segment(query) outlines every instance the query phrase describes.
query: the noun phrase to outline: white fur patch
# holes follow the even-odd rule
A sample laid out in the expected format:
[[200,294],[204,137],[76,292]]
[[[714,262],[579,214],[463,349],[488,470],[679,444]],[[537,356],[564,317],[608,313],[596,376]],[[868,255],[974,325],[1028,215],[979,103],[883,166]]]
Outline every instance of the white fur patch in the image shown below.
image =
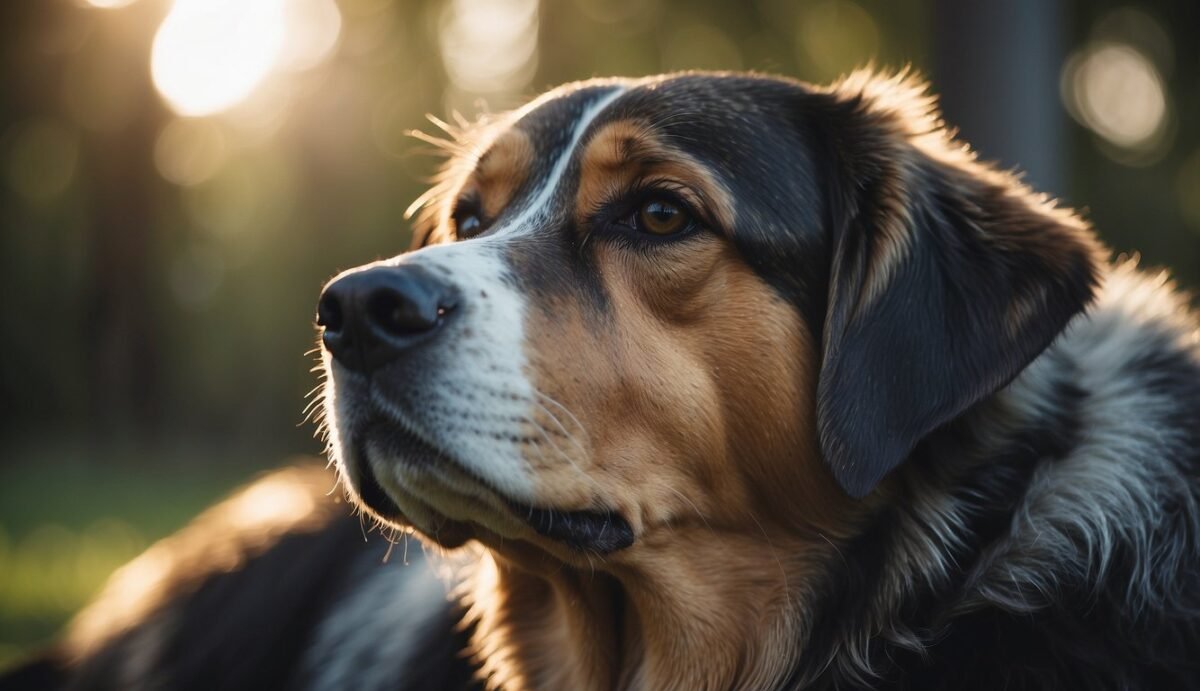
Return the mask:
[[457,286],[462,296],[460,312],[440,337],[441,341],[417,389],[400,392],[372,389],[372,403],[412,426],[412,431],[512,499],[531,500],[532,484],[519,445],[510,441],[519,434],[519,423],[529,415],[528,404],[535,397],[525,371],[526,363],[522,325],[525,311],[525,298],[508,284],[501,243],[486,239],[433,247],[403,258],[405,262],[419,263]]

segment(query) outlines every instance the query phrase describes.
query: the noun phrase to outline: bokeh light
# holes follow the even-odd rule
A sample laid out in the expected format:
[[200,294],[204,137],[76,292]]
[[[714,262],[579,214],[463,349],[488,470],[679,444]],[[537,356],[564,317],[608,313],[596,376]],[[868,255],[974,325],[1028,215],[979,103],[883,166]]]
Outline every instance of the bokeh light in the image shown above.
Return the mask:
[[511,93],[524,88],[530,83],[537,65],[538,0],[449,0],[442,13],[438,37],[445,68],[452,84],[462,91],[477,94]]
[[[1089,0],[1078,3],[1026,2],[1017,8],[984,3],[865,0],[405,0],[13,0],[1,28],[6,79],[0,126],[0,292],[13,297],[0,376],[10,407],[7,464],[0,463],[0,663],[50,638],[112,570],[253,472],[296,453],[320,452],[308,426],[296,427],[313,381],[311,316],[319,287],[333,272],[406,248],[411,226],[402,216],[441,160],[407,132],[433,129],[423,114],[465,124],[483,108],[504,111],[556,84],[595,76],[652,74],[673,69],[752,68],[821,83],[874,60],[883,69],[910,64],[944,96],[954,124],[992,156],[1023,166],[1023,143],[1041,141],[1070,196],[1116,252],[1140,250],[1148,265],[1166,265],[1193,291],[1200,286],[1200,61],[1198,0]],[[995,97],[996,78],[1014,83],[1050,140],[1011,125],[1012,101]],[[129,523],[92,531],[96,518],[107,514]],[[1072,110],[1071,126],[1058,122],[1060,102]]]
[[1118,43],[1092,43],[1069,61],[1065,69],[1064,90],[1070,112],[1082,124],[1111,143],[1125,149],[1144,150],[1153,146],[1166,124],[1167,108],[1166,93],[1161,75],[1149,58],[1132,46]]
[[1175,48],[1170,34],[1160,22],[1141,8],[1130,6],[1124,6],[1109,11],[1098,18],[1091,31],[1093,40],[1123,43],[1133,46],[1150,58],[1163,74],[1170,74],[1175,65]]
[[105,9],[117,9],[131,4],[137,0],[79,0],[80,4],[90,7]]
[[295,84],[287,80],[279,80],[271,79],[257,87],[250,96],[222,113],[222,120],[230,125],[240,143],[250,145],[263,144],[284,128],[295,104]]
[[225,110],[247,97],[268,74],[281,53],[284,43],[284,0],[177,0],[157,32],[153,43],[151,69],[155,85],[174,110],[183,115],[200,116]]
[[310,69],[325,60],[337,46],[341,29],[341,15],[334,0],[177,0],[157,31],[153,44],[151,71],[156,88],[177,113],[188,116],[203,116],[226,110],[247,99],[273,71],[300,71]]
[[284,9],[284,41],[277,63],[280,70],[297,71],[309,69],[319,64],[329,56],[337,46],[341,28],[341,15],[334,0],[287,0]]

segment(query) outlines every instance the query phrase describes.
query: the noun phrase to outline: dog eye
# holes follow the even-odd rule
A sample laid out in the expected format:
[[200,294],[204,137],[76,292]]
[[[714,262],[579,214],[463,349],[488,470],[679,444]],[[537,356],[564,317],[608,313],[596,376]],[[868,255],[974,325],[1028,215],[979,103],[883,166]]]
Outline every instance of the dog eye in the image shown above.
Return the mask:
[[652,198],[643,203],[637,213],[637,229],[647,233],[663,236],[676,234],[687,228],[691,222],[687,213],[679,206],[669,201],[659,198]]
[[482,226],[482,222],[477,215],[472,214],[464,217],[455,219],[456,233],[459,237],[469,237],[479,232]]
[[479,213],[470,204],[460,204],[455,210],[451,218],[454,227],[455,235],[458,239],[468,239],[482,232],[484,228],[484,223]]

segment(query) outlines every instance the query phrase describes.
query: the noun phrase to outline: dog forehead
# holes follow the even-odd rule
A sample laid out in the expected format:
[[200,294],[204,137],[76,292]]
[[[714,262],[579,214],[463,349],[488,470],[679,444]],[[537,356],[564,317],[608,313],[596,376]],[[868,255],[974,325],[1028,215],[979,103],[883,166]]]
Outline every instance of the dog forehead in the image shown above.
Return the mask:
[[[789,202],[812,199],[816,190],[810,152],[818,146],[814,134],[804,123],[804,98],[811,90],[801,83],[769,77],[712,73],[688,73],[636,79],[612,80],[553,90],[522,109],[510,126],[521,131],[533,145],[535,163],[527,185],[517,199],[534,191],[558,162],[560,177],[569,182],[580,175],[580,158],[588,143],[611,124],[628,122],[686,152],[690,156],[706,164],[735,192],[741,206],[758,206],[765,213],[775,210],[806,215],[812,204],[791,208]],[[594,108],[603,99],[603,108]]]
[[597,100],[623,88],[616,84],[581,88],[561,94],[553,92],[534,101],[519,111],[511,126],[525,134],[533,144],[536,157],[539,161],[552,162],[571,142],[575,127]]
[[[764,112],[755,106],[758,82],[718,75],[689,75],[637,79],[609,80],[599,84],[588,83],[554,90],[533,101],[518,112],[510,127],[519,130],[533,141],[537,160],[551,163],[570,143],[585,144],[591,134],[616,121],[629,120],[666,131],[681,129],[699,129],[723,130],[726,137],[738,138],[738,132],[727,131],[731,126],[740,125],[739,130],[754,132]],[[715,140],[695,140],[689,146],[701,149],[721,144]],[[599,112],[590,108],[605,95],[610,97]],[[580,133],[574,129],[586,115],[588,121],[586,131]]]

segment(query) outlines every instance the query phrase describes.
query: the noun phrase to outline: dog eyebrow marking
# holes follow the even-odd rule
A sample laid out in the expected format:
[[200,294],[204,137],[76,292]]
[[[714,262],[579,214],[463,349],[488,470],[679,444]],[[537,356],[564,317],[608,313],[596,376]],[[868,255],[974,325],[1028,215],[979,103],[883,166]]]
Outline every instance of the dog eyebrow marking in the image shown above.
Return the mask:
[[510,128],[497,138],[480,158],[470,179],[464,188],[464,192],[472,192],[479,198],[484,217],[495,218],[511,202],[532,170],[535,157],[533,145],[528,133],[518,128]]
[[553,199],[573,157],[575,151],[592,121],[614,101],[625,92],[625,88],[618,87],[588,107],[577,119],[571,138],[549,172],[536,196],[526,204],[518,215],[481,240],[530,232],[533,228],[533,221],[545,218],[550,203]]
[[735,210],[732,195],[711,167],[672,143],[668,135],[639,120],[616,120],[601,127],[589,141],[581,155],[580,180],[574,210],[576,220],[581,223],[596,210],[636,185],[650,183],[656,187],[668,187],[695,209],[711,215],[711,219],[729,233],[734,230]]

